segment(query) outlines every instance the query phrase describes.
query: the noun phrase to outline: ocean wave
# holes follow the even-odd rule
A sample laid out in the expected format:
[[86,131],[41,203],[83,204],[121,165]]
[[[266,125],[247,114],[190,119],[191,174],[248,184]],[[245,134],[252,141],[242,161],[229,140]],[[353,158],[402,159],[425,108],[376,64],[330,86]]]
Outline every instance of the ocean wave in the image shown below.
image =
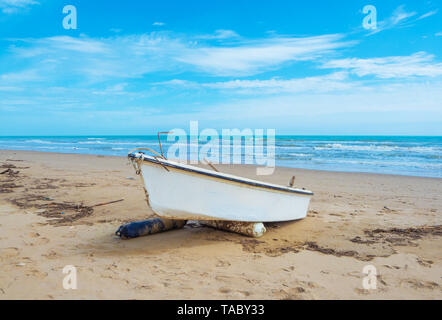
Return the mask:
[[290,156],[301,157],[309,157],[313,156],[312,154],[302,153],[289,153]]
[[398,168],[403,167],[407,167],[424,168],[428,169],[431,168],[433,169],[442,168],[442,163],[417,162],[403,161],[393,161],[371,160],[364,160],[356,159],[352,160],[348,159],[331,159],[317,158],[316,160],[326,163],[347,164],[352,164],[368,166],[373,166],[396,167]]
[[76,143],[81,144],[112,144],[109,142],[104,142],[97,140],[94,140],[90,141],[79,141]]
[[70,147],[63,147],[63,149],[70,150],[88,150],[88,148],[83,148],[79,147],[74,146]]
[[327,144],[319,146],[313,146],[314,150],[328,150],[332,149],[337,150],[360,151],[371,151],[386,152],[397,151],[420,152],[424,153],[433,152],[441,152],[441,148],[435,147],[424,147],[420,146],[412,147],[387,146],[376,145],[370,144],[372,145],[345,145],[338,143],[330,143],[332,144]]
[[[317,138],[305,139],[276,138],[275,155],[278,165],[311,169],[351,171],[386,173],[438,177],[442,177],[442,138],[432,137],[398,137],[389,139],[381,138],[365,139],[361,137],[354,137],[354,140],[343,138],[336,139],[318,136]],[[30,150],[52,152],[109,155],[123,155],[132,148],[139,147],[149,147],[159,152],[159,146],[156,136],[111,136],[104,138],[95,136],[58,137],[31,136],[27,137],[0,137],[0,148],[15,150]],[[199,155],[201,148],[208,142],[199,140],[197,152],[195,154],[196,145],[193,140],[167,141],[165,137],[161,140],[164,154],[167,154],[171,147],[184,147],[187,157],[195,157]],[[244,139],[241,148],[233,148],[230,142],[230,159],[239,157],[244,161],[245,151],[249,149],[243,147]],[[218,148],[219,153],[209,153],[210,156],[218,155],[221,161],[223,154],[222,139],[219,139],[219,144],[214,146]],[[254,154],[253,159],[260,158],[267,159],[267,150],[265,141],[263,155]]]
[[[27,143],[42,144],[59,145],[71,145],[76,143],[63,142],[55,141],[51,141],[36,139],[32,139],[30,140],[24,140],[23,143]],[[20,141],[14,141],[17,142],[22,142]]]
[[36,139],[33,139],[29,140],[25,140],[24,143],[30,143],[45,144],[53,144],[53,142],[49,141],[42,140]]
[[276,145],[276,149],[289,150],[293,150],[306,149],[310,149],[313,147],[305,146],[282,146]]
[[[142,146],[149,146],[158,145],[158,143],[156,142],[139,142],[141,141],[135,142],[123,142],[107,141],[94,140],[90,141],[79,141],[75,143],[82,144],[92,145],[94,144],[101,145],[99,144],[112,145],[123,145]],[[163,145],[166,143],[162,142]]]

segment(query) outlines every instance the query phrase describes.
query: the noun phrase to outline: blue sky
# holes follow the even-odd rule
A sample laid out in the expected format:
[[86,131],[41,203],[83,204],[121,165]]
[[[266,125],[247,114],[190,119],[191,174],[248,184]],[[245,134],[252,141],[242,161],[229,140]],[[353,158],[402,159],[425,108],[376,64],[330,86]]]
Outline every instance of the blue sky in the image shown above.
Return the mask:
[[[199,128],[275,128],[278,134],[442,135],[442,3],[438,1],[138,1],[101,1],[0,0],[0,135],[89,135],[151,134],[161,130],[180,128],[187,129],[190,120],[199,120]],[[377,11],[377,30],[367,30],[362,27],[364,5],[374,5]],[[64,5],[74,5],[77,10],[77,30],[63,29]]]

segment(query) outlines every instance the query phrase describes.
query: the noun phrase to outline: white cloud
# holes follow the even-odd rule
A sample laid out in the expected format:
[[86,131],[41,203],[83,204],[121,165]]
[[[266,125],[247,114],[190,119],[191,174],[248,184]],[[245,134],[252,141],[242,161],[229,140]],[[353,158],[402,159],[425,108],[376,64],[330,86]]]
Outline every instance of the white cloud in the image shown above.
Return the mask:
[[9,51],[15,58],[27,63],[32,68],[49,77],[64,79],[74,76],[86,78],[82,80],[95,82],[110,79],[136,78],[152,72],[167,71],[178,73],[184,71],[196,71],[203,72],[213,75],[250,75],[281,67],[285,63],[302,60],[313,60],[333,52],[339,48],[350,45],[350,43],[341,41],[343,35],[329,35],[299,38],[271,38],[257,39],[252,41],[242,40],[233,45],[226,46],[222,43],[210,44],[196,41],[192,38],[174,36],[168,32],[153,32],[149,34],[116,36],[105,38],[58,36],[35,39],[13,39]]
[[210,106],[195,114],[187,115],[191,119],[211,120],[218,121],[235,120],[239,121],[246,127],[248,119],[256,126],[263,122],[267,127],[274,125],[272,121],[276,121],[280,124],[293,122],[296,117],[301,118],[337,114],[374,112],[374,113],[407,111],[434,112],[441,114],[442,88],[442,82],[436,82],[431,84],[421,83],[391,84],[380,83],[374,86],[359,86],[344,92],[310,92],[281,95],[275,95],[267,97],[257,97],[242,99],[232,99]]
[[76,38],[68,36],[60,36],[36,39],[15,39],[9,50],[15,58],[28,63],[32,69],[37,69],[47,77],[55,79],[67,79],[73,76],[83,78],[79,80],[96,82],[100,81],[139,77],[147,73],[162,70],[175,70],[179,69],[173,58],[187,47],[180,40],[172,39],[164,35],[155,33],[141,35],[119,36],[104,38],[90,38],[85,36]]
[[287,93],[312,92],[328,92],[346,90],[355,87],[356,83],[348,81],[347,72],[338,72],[327,75],[292,79],[246,80],[240,80],[240,79],[228,81],[208,83],[200,83],[189,81],[176,79],[155,84],[160,85],[177,86],[187,88],[205,88],[229,91],[230,93],[249,94],[266,94]]
[[414,11],[406,11],[404,5],[399,5],[393,12],[391,16],[382,21],[378,21],[376,29],[367,34],[370,35],[375,34],[379,32],[397,27],[404,27],[412,25],[413,23],[423,19],[425,19],[438,13],[439,9],[432,10],[418,16],[418,13]]
[[417,14],[416,12],[408,12],[404,10],[404,5],[400,5],[402,6],[397,7],[390,18],[391,23],[394,25],[396,25]]
[[127,92],[126,93],[125,89],[128,85],[128,83],[117,83],[117,84],[109,86],[108,86],[103,90],[94,90],[93,89],[92,94],[97,95],[104,95],[115,94],[120,95],[125,94],[126,96]]
[[0,91],[14,92],[15,91],[22,91],[23,89],[23,88],[16,86],[0,86]]
[[156,26],[163,26],[166,24],[163,22],[155,22],[151,25]]
[[369,35],[377,33],[386,30],[394,28],[394,27],[404,25],[404,23],[409,22],[410,18],[416,15],[418,13],[413,11],[409,12],[405,11],[404,7],[406,7],[404,5],[400,5],[395,9],[390,17],[382,21],[378,21],[377,26],[377,28],[369,33]]
[[[267,128],[284,128],[292,132],[304,127],[315,128],[315,133],[338,128],[347,132],[359,132],[365,130],[372,133],[383,122],[395,123],[403,120],[415,125],[419,119],[409,116],[401,117],[406,111],[421,117],[422,121],[431,121],[435,124],[441,115],[442,82],[419,83],[387,84],[383,81],[374,86],[352,88],[344,92],[338,91],[290,93],[267,96],[227,96],[220,100],[201,104],[198,109],[191,109],[186,102],[176,105],[172,117],[170,108],[164,106],[165,100],[161,101],[161,107],[152,101],[140,100],[129,101],[128,95],[95,95],[85,90],[80,93],[76,90],[63,91],[62,95],[56,90],[50,90],[50,97],[47,92],[33,95],[32,98],[26,99],[18,95],[14,98],[0,99],[0,109],[14,109],[23,111],[45,110],[44,114],[53,116],[63,122],[76,119],[75,130],[80,126],[91,127],[95,124],[99,126],[106,122],[107,132],[111,132],[109,128],[121,129],[123,119],[129,129],[135,126],[143,130],[152,126],[170,128],[187,126],[189,120],[200,120],[201,126],[218,128],[216,126]],[[358,126],[367,120],[367,113],[373,118],[368,120],[366,129]],[[409,133],[409,126],[404,132]]]
[[437,33],[436,32],[435,36],[442,36],[442,31]]
[[[325,117],[329,114],[405,110],[428,110],[441,113],[442,85],[433,78],[431,82],[424,83],[425,79],[416,77],[434,77],[442,75],[442,64],[435,61],[434,56],[425,52],[418,52],[412,55],[361,59],[354,58],[327,60],[340,49],[353,44],[343,40],[343,35],[329,35],[310,37],[277,37],[249,40],[235,38],[226,45],[223,41],[177,36],[168,32],[155,32],[149,34],[116,36],[101,38],[59,36],[36,39],[15,39],[1,62],[18,61],[28,67],[22,71],[0,73],[0,105],[5,109],[17,106],[24,109],[60,110],[80,114],[86,113],[94,108],[104,112],[119,110],[130,113],[132,106],[145,106],[150,110],[158,110],[153,114],[145,117],[127,116],[129,121],[160,124],[166,127],[172,121],[197,119],[210,121],[235,119],[239,121],[249,118],[263,124],[268,119],[280,123],[290,123],[294,117],[321,115]],[[205,72],[211,76],[257,74],[263,71],[284,67],[288,63],[305,60],[319,62],[324,61],[320,68],[338,70],[326,75],[308,76],[303,78],[241,79],[209,82],[206,78],[202,83],[186,80],[176,79],[154,83],[147,77],[141,82],[130,82],[127,78],[140,78],[149,73],[162,72],[161,80],[171,75],[175,77],[184,72]],[[351,74],[361,76],[372,75],[389,81],[358,79]],[[183,90],[172,90],[158,85],[181,86]],[[14,86],[23,88],[23,92],[14,92]],[[199,90],[197,99],[194,91],[187,88]],[[160,99],[148,99],[156,94]],[[161,105],[155,105],[154,101],[161,101]],[[218,96],[223,103],[216,103]],[[25,100],[35,101],[29,105]],[[117,122],[121,119],[108,119]]]
[[14,72],[0,74],[0,84],[4,83],[7,84],[15,83],[16,84],[23,84],[27,82],[32,82],[39,81],[43,79],[42,75],[39,73],[38,69],[30,69],[22,71]]
[[326,68],[345,69],[361,77],[369,75],[373,75],[379,78],[387,79],[388,78],[405,78],[417,76],[421,76],[434,77],[442,75],[442,63],[434,63],[434,56],[424,52],[418,52],[409,56],[392,56],[380,58],[374,58],[364,59],[352,58],[332,60],[323,64],[322,68]]
[[7,14],[11,14],[19,12],[21,10],[26,9],[31,6],[40,4],[38,2],[34,0],[0,0],[0,9],[1,7],[3,13]]
[[174,79],[166,81],[152,83],[155,85],[178,86],[181,87],[197,87],[201,85],[196,82],[187,80],[177,79]]
[[199,36],[196,38],[203,39],[223,39],[236,38],[240,36],[234,31],[230,30],[218,29],[220,30],[216,30],[214,34],[204,35]]
[[68,36],[54,36],[35,41],[34,43],[39,47],[46,47],[55,50],[62,50],[78,52],[97,54],[102,54],[110,51],[108,44],[99,40],[95,40],[88,38],[75,38]]
[[280,37],[244,42],[236,46],[220,47],[209,46],[201,47],[196,47],[186,51],[177,59],[182,62],[195,66],[201,71],[221,76],[249,75],[259,73],[276,67],[286,62],[312,60],[316,59],[339,48],[351,45],[353,43],[341,41],[344,36],[337,34],[298,38]]
[[431,16],[436,14],[439,10],[437,9],[435,10],[433,10],[421,15],[421,16],[418,17],[417,20],[420,20]]

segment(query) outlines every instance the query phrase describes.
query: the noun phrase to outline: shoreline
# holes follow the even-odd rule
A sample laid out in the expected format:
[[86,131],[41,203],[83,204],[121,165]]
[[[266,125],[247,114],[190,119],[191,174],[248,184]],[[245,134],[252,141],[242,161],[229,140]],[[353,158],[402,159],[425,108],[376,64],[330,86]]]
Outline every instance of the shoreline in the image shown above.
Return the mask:
[[[442,299],[442,250],[441,179],[409,176],[327,171],[277,167],[271,176],[256,176],[254,165],[217,165],[223,172],[283,185],[287,184],[292,175],[296,176],[295,185],[314,192],[307,217],[303,220],[266,224],[267,232],[262,238],[254,239],[189,223],[182,229],[129,240],[121,240],[113,234],[122,223],[146,219],[154,215],[145,202],[144,189],[126,157],[57,153],[33,151],[0,150],[0,172],[12,170],[0,175],[0,281],[0,299],[314,299]],[[63,268],[67,265],[77,266],[78,290],[63,290]],[[376,290],[365,290],[362,285],[365,265],[374,265],[378,273]],[[94,205],[124,198],[121,202],[98,207]]]
[[[295,167],[285,166],[281,165],[277,165],[275,168],[299,170],[301,171],[322,172],[327,173],[350,174],[375,175],[397,177],[421,178],[426,179],[432,179],[441,180],[442,177],[436,177],[424,176],[401,174],[382,173],[359,171],[346,171],[332,170],[310,169]],[[2,149],[0,147],[0,153],[5,152],[11,152],[45,154],[65,155],[78,156],[84,156],[112,158],[127,158],[127,156],[109,155],[90,154],[82,153],[56,152],[46,151],[24,150]],[[227,166],[251,167],[254,168],[259,167],[259,165],[243,164],[224,164],[220,163],[215,165],[222,167]],[[206,166],[201,162],[194,166]]]

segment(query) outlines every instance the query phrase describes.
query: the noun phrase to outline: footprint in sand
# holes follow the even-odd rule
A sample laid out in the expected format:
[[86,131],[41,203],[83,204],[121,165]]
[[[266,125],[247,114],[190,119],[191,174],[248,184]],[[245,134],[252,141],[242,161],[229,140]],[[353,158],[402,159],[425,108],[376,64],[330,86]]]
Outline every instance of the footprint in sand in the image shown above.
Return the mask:
[[58,254],[53,250],[50,250],[50,251],[44,254],[42,254],[42,256],[47,258],[52,259],[56,258]]
[[224,294],[230,293],[231,291],[231,289],[227,287],[222,287],[218,289],[218,291]]
[[288,291],[284,290],[285,289],[276,290],[272,290],[272,292],[276,297],[276,298],[284,300],[296,300],[305,299],[301,294],[306,292],[301,290],[303,290],[303,288],[301,287],[295,287],[297,288],[288,289]]
[[408,280],[401,281],[401,285],[404,281],[408,286],[410,286],[414,289],[428,289],[433,290],[440,287],[438,283],[434,282],[426,281],[420,281],[416,279],[406,279]]
[[42,279],[48,276],[49,275],[45,272],[42,272],[36,269],[34,269],[29,271],[25,274],[28,276],[36,277],[40,279]]
[[239,291],[239,293],[246,297],[250,296],[252,294],[250,292],[246,291]]
[[4,248],[0,249],[0,259],[4,259],[14,257],[18,255],[19,255],[20,251],[18,248],[14,247],[7,247],[9,248]]
[[[48,238],[44,237],[40,237],[40,235],[34,237],[36,240],[33,242],[29,243],[30,246],[41,245],[43,245],[48,243],[51,241]],[[37,232],[36,234],[38,234]]]
[[311,281],[299,281],[299,282],[303,287],[307,287],[313,289],[321,287],[316,283]]
[[237,291],[225,286],[218,288],[218,291],[223,294],[229,294],[239,298],[244,298],[249,296],[252,294],[248,291]]
[[217,275],[215,278],[215,280],[220,281],[226,281],[232,278],[232,277],[224,275]]
[[143,285],[136,285],[138,286],[134,287],[134,289],[141,290],[151,290],[158,287],[159,286]]
[[366,289],[356,288],[355,287],[355,292],[360,295],[367,295],[371,292],[370,291]]
[[431,268],[433,263],[434,263],[433,261],[429,260],[422,259],[418,258],[416,258],[416,261],[421,265],[425,267]]
[[231,266],[231,263],[227,261],[225,261],[219,260],[217,264],[216,263],[216,267],[226,267]]
[[37,238],[41,236],[40,235],[38,232],[31,232],[30,231],[29,236],[33,238]]
[[352,272],[348,272],[341,275],[343,276],[347,276],[357,278],[362,278],[364,274],[359,271],[350,271]]
[[294,291],[297,293],[303,293],[307,291],[302,287],[297,287],[293,289],[295,290]]

